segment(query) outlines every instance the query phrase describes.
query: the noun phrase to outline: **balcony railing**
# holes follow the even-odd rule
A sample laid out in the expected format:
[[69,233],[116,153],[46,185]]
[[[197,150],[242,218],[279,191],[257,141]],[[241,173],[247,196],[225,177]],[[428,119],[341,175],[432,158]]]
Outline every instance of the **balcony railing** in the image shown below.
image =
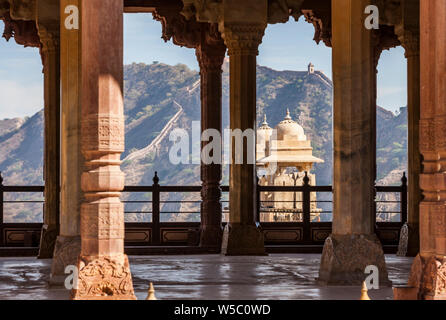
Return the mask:
[[[200,222],[200,198],[201,186],[159,186],[159,178],[155,174],[153,186],[126,186],[123,192],[123,201],[125,205],[126,229],[126,246],[153,246],[198,245]],[[258,186],[256,198],[259,210],[257,216],[265,235],[265,244],[270,245],[322,245],[326,238],[331,232],[332,186],[311,186],[306,178],[302,186]],[[0,247],[38,247],[42,221],[14,220],[9,211],[13,205],[23,206],[29,205],[38,206],[43,213],[43,199],[19,194],[43,194],[44,186],[5,186],[0,178]],[[401,186],[379,186],[375,187],[377,216],[376,223],[376,231],[384,245],[394,246],[398,244],[400,227],[407,221],[407,178],[403,175]],[[299,194],[291,201],[277,201],[261,200],[261,193],[280,193]],[[222,186],[223,224],[227,222],[229,213],[228,186]],[[290,202],[289,207],[276,209],[275,203]],[[33,215],[42,219],[42,213]],[[272,219],[265,219],[266,215]],[[142,199],[137,198],[142,195]]]

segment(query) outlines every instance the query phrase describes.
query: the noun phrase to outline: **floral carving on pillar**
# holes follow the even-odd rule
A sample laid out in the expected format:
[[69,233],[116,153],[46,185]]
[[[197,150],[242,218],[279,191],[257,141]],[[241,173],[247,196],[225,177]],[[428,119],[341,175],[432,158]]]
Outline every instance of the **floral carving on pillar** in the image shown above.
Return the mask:
[[[124,205],[119,199],[124,186],[124,173],[120,170],[121,154],[124,150],[124,133],[123,68],[123,2],[119,0],[83,0],[81,8],[81,43],[83,49],[81,53],[81,109],[82,113],[81,126],[81,152],[84,157],[81,184],[83,195],[80,212],[81,252],[78,261],[78,288],[73,288],[72,298],[78,300],[114,300],[135,299],[128,259],[124,252]],[[107,28],[99,35],[94,32],[107,23]]]
[[417,289],[417,299],[446,299],[446,259],[442,259],[434,256],[424,258],[419,255],[414,259],[411,269],[410,277],[407,285]]
[[[133,285],[127,256],[122,255],[121,259],[112,259],[105,257],[99,257],[96,259],[90,261],[84,258],[79,261],[79,271],[78,288],[76,294],[79,297],[95,297],[99,299],[106,297],[127,297],[133,294]],[[119,260],[125,261],[123,263],[118,263]]]

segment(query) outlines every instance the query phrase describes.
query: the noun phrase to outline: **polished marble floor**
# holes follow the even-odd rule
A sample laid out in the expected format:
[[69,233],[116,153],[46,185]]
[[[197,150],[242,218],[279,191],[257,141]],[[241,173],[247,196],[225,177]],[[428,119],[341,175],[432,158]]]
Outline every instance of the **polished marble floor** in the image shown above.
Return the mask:
[[[264,299],[357,299],[360,295],[360,287],[318,286],[315,280],[318,274],[320,254],[271,254],[265,257],[229,257],[218,255],[160,256],[131,256],[130,260],[135,290],[138,299],[146,299],[149,282],[154,282],[157,299]],[[48,288],[47,283],[51,261],[32,258],[0,258],[0,299],[67,299],[70,293],[66,290],[59,288]],[[390,279],[395,284],[404,284],[407,280],[412,259],[390,255],[385,255]],[[392,288],[382,287],[378,290],[369,290],[370,299],[393,299]]]

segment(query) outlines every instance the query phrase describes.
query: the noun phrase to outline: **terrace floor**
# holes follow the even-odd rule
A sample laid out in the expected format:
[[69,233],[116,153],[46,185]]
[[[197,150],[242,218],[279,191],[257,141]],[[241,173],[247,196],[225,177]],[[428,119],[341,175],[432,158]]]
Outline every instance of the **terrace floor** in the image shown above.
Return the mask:
[[[157,298],[161,300],[170,299],[218,300],[261,299],[269,300],[286,299],[358,299],[360,295],[360,287],[326,287],[317,285],[316,280],[321,254],[271,254],[265,257],[229,257],[218,255],[160,256],[131,256],[130,260],[136,296],[140,299],[146,299],[149,282],[154,282]],[[47,282],[52,260],[38,260],[34,258],[0,258],[0,299],[68,299],[69,291],[64,289],[48,288]],[[410,269],[412,258],[398,257],[394,255],[385,255],[390,280],[397,285],[406,283]],[[393,299],[392,287],[382,287],[378,290],[370,290],[369,295],[372,300],[385,299]]]

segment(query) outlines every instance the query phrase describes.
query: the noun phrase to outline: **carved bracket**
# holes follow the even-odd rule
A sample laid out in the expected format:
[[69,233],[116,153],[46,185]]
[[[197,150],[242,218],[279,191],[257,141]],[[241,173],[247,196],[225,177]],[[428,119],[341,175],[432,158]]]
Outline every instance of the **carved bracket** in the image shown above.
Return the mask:
[[0,19],[4,21],[5,26],[3,36],[8,42],[13,36],[17,44],[22,45],[25,47],[41,47],[40,40],[38,34],[36,25],[34,21],[15,20],[11,18],[9,12],[6,12]]
[[331,25],[331,16],[325,12],[319,12],[315,10],[308,10],[304,9],[302,12],[307,22],[313,24],[315,31],[314,42],[315,40],[318,45],[322,40],[326,46],[331,47],[332,45],[331,40],[332,36]]
[[401,44],[397,36],[394,31],[394,26],[381,25],[379,29],[373,31],[373,37],[375,52],[375,69],[378,65],[378,62],[380,57],[383,50],[388,50],[395,47],[399,46]]
[[225,54],[226,48],[218,28],[218,24],[214,23],[198,22],[194,16],[187,19],[181,12],[181,8],[169,8],[167,9],[156,9],[153,13],[154,19],[161,22],[162,26],[162,39],[166,42],[170,40],[176,45],[192,48],[196,48],[197,57],[201,67],[210,67],[215,66],[220,69]]

